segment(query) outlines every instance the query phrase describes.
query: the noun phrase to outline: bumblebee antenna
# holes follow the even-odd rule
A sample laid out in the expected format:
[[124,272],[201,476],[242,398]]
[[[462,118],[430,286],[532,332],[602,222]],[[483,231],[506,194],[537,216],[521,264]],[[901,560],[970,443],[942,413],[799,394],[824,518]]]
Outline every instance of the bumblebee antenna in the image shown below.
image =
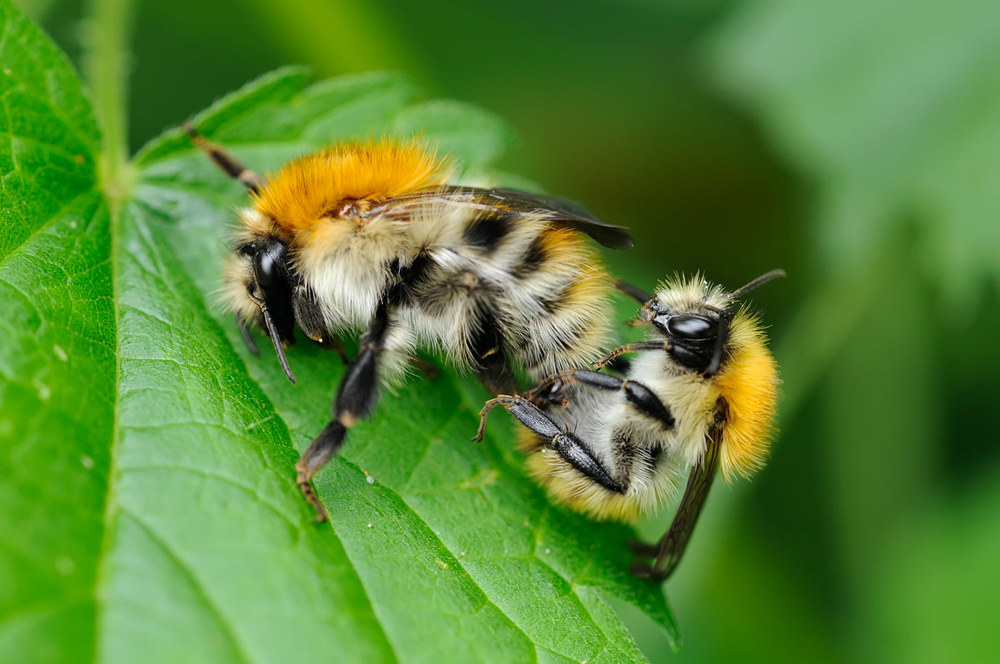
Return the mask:
[[785,271],[781,269],[774,269],[754,279],[729,295],[729,300],[734,300],[739,298],[767,283],[776,279],[786,277]]
[[[703,374],[708,377],[715,375],[720,369],[725,346],[729,336],[729,327],[732,314],[728,307],[720,312],[719,325],[716,342],[709,365]],[[728,299],[732,301],[741,297],[761,286],[773,280],[787,276],[783,269],[774,269],[754,279],[729,295]]]
[[248,294],[251,300],[260,308],[265,324],[266,329],[270,337],[282,368],[286,376],[292,384],[296,384],[296,379],[291,371],[282,347],[280,343],[278,333],[269,312],[265,302],[249,293]]
[[282,368],[285,374],[292,384],[296,384],[296,380],[291,371],[282,347],[279,340],[277,331],[266,306],[262,306],[261,310],[263,314],[268,333],[271,338]]
[[193,144],[202,151],[224,172],[233,179],[237,179],[255,194],[263,186],[264,181],[258,174],[244,166],[221,147],[205,138],[191,123],[185,122],[182,126],[183,130],[190,136]]

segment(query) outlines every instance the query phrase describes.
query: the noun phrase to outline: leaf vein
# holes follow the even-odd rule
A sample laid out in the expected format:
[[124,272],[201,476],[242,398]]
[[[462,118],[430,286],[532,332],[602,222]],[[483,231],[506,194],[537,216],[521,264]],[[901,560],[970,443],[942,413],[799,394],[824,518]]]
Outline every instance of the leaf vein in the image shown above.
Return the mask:
[[212,599],[205,586],[194,572],[192,568],[153,528],[134,512],[128,508],[120,507],[119,511],[133,520],[162,551],[175,563],[177,567],[190,581],[192,586],[204,602],[204,606],[215,616],[222,627],[225,635],[230,642],[235,653],[245,662],[251,661],[242,648],[231,623]]
[[52,224],[61,218],[67,210],[73,207],[78,201],[94,194],[93,190],[87,190],[79,194],[63,205],[50,216],[46,219],[16,246],[11,248],[7,255],[0,258],[0,269],[4,266],[10,257],[19,252],[34,238],[43,232]]

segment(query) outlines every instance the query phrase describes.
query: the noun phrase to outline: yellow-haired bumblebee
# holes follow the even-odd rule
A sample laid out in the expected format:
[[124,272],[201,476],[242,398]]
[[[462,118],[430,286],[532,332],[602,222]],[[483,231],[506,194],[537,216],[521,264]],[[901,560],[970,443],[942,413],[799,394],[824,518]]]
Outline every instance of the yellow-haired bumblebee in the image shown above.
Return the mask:
[[254,323],[269,334],[286,375],[294,382],[282,348],[293,343],[296,324],[307,337],[323,345],[339,346],[339,335],[363,333],[357,355],[351,360],[336,392],[332,419],[297,462],[298,484],[322,521],[327,516],[310,483],[313,477],[341,447],[349,429],[375,409],[379,383],[399,378],[420,343],[441,349],[456,366],[472,368],[492,394],[517,392],[513,368],[518,366],[534,379],[588,360],[608,344],[610,321],[608,296],[614,285],[581,232],[612,249],[632,246],[626,229],[606,223],[565,201],[507,189],[476,188],[447,183],[447,163],[414,142],[389,140],[342,144],[295,160],[271,177],[263,179],[186,124],[192,139],[221,169],[250,188],[251,205],[240,213],[235,240],[224,267],[225,295],[252,349],[246,323]]
[[[736,474],[746,475],[762,465],[768,446],[776,405],[778,374],[759,320],[735,300],[784,273],[776,269],[730,293],[699,278],[668,281],[651,297],[623,283],[619,287],[643,303],[636,324],[650,326],[646,340],[621,346],[594,364],[597,370],[566,369],[549,376],[524,395],[501,395],[485,404],[477,438],[481,438],[489,410],[501,404],[524,425],[522,443],[531,472],[555,499],[596,518],[629,519],[652,511],[674,492],[680,477],[690,468],[686,489],[669,530],[656,544],[635,543],[633,548],[641,560],[631,567],[637,576],[667,578],[678,564],[706,498],[718,465],[727,479]],[[638,353],[618,377],[600,371],[625,353]]]

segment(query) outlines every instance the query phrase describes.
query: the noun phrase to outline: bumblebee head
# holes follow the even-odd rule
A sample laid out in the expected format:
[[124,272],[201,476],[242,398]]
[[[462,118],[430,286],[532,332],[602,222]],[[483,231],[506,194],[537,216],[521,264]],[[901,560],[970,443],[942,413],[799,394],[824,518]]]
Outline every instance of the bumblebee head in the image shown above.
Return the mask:
[[[782,270],[773,270],[732,292],[707,283],[700,276],[689,280],[678,280],[665,284],[643,308],[639,316],[668,341],[667,352],[675,363],[702,376],[714,386],[712,393],[726,399],[727,415],[720,451],[720,465],[724,476],[729,478],[736,474],[746,475],[762,465],[767,451],[776,406],[778,377],[776,364],[766,345],[766,338],[759,319],[738,299],[760,286],[785,274]],[[716,396],[709,396],[708,403],[714,403]]]
[[265,220],[255,210],[246,210],[241,217],[241,228],[224,266],[223,277],[229,308],[234,311],[244,328],[246,323],[254,323],[268,334],[273,343],[283,369],[290,380],[295,382],[282,349],[295,344],[296,307],[295,301],[301,292],[301,279],[291,262],[288,243],[266,227]]
[[670,343],[667,351],[677,363],[710,378],[720,372],[730,339],[730,329],[735,317],[747,317],[745,312],[737,307],[736,300],[765,283],[785,275],[782,270],[772,270],[729,294],[717,286],[712,286],[698,275],[687,281],[678,279],[667,283],[657,291],[657,295],[643,306],[639,316],[644,322],[651,323]]

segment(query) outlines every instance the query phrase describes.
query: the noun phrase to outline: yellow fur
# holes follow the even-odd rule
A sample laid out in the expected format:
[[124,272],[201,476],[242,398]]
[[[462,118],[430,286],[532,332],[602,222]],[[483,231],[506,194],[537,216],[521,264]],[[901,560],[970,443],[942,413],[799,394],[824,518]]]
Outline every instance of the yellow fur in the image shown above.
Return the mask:
[[389,140],[376,142],[344,144],[305,156],[289,164],[268,180],[267,184],[253,196],[255,208],[282,228],[292,231],[306,230],[317,224],[325,217],[334,218],[346,202],[359,201],[373,204],[442,183],[446,174],[445,163],[414,142],[401,143]]
[[632,521],[640,515],[640,502],[628,494],[621,494],[610,491],[584,476],[573,468],[554,450],[545,448],[537,435],[524,427],[518,430],[519,446],[527,455],[526,465],[530,475],[545,488],[553,499],[576,511],[584,513],[598,520]]
[[729,415],[724,431],[720,457],[720,466],[725,480],[731,480],[735,474],[746,476],[763,465],[769,445],[772,432],[772,422],[776,408],[778,379],[776,363],[765,345],[765,337],[758,321],[743,310],[735,316],[730,329],[731,356],[715,379],[719,391],[729,405]]

